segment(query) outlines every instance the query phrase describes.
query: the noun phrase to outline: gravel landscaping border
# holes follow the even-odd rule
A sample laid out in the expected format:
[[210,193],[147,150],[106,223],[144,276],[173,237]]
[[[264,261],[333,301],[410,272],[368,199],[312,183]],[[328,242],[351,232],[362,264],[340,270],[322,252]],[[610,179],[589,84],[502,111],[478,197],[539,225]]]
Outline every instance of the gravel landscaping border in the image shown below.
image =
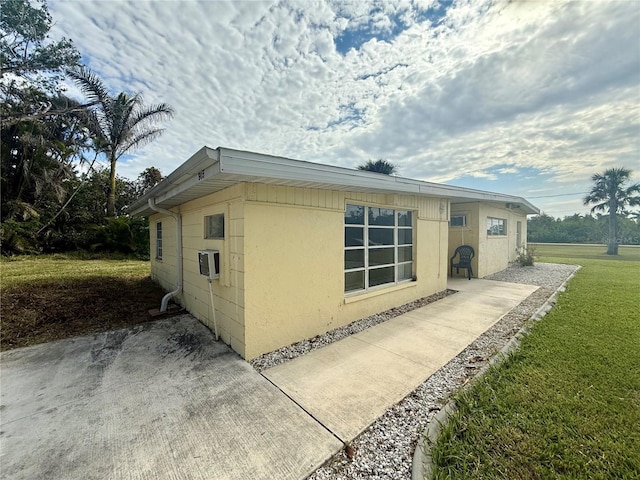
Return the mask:
[[259,372],[286,362],[319,348],[323,347],[373,326],[446,297],[457,292],[454,290],[448,289],[414,301],[353,322],[345,326],[334,329],[321,335],[306,339],[259,356],[248,362]]
[[[512,266],[485,279],[535,285],[540,287],[479,337],[448,363],[437,371],[415,390],[389,409],[349,444],[349,457],[344,450],[335,455],[308,477],[308,480],[387,479],[410,479],[412,472],[412,461],[415,448],[431,420],[447,402],[452,393],[468,383],[538,311],[565,281],[580,267],[576,265],[540,263],[530,267]],[[283,363],[293,358],[411,310],[435,301],[454,292],[449,290],[358,321],[344,327],[261,356],[250,362],[259,371]]]

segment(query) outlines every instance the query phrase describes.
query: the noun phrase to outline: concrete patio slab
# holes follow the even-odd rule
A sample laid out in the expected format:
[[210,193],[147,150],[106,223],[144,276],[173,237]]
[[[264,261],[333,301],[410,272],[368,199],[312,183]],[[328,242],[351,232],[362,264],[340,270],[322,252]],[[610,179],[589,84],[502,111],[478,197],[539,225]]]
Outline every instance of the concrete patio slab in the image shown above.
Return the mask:
[[262,373],[343,441],[351,441],[388,408],[406,396],[513,308],[539,287],[484,280],[451,279],[448,287],[459,292],[434,303],[407,313],[286,363],[267,370]]
[[[292,361],[287,363],[288,367],[284,373],[290,379],[285,388],[277,372],[278,366],[262,373],[275,383],[305,409],[310,408],[309,412],[326,427],[337,435],[341,440],[354,438],[360,425],[367,425],[381,414],[379,406],[387,403],[391,399],[397,402],[405,396],[406,385],[416,383],[423,375],[421,365],[358,339],[350,337],[334,343],[328,348],[317,350],[297,359],[310,358],[305,362]],[[372,377],[385,387],[382,389],[371,388]],[[368,401],[362,402],[362,392],[367,392]]]
[[125,330],[72,339],[1,353],[0,461],[2,477],[14,479],[58,478],[71,479],[302,479],[343,446],[337,439],[221,342],[215,342],[212,333],[191,316],[153,322]]

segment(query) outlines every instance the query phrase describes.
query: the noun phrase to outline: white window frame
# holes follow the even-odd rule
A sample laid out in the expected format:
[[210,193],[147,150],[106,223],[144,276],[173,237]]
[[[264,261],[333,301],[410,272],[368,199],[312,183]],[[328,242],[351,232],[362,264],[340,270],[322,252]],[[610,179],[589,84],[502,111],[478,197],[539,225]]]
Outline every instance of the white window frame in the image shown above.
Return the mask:
[[[415,245],[415,221],[417,212],[409,209],[398,209],[391,207],[379,206],[354,203],[350,203],[346,206],[364,207],[364,224],[354,224],[344,223],[345,231],[347,227],[363,228],[363,246],[344,246],[344,251],[364,250],[364,266],[347,269],[344,264],[344,289],[346,289],[346,274],[351,272],[364,271],[364,289],[344,291],[345,295],[359,294],[370,291],[412,281],[414,277]],[[369,208],[380,208],[393,211],[394,225],[385,226],[377,225],[369,225]],[[369,232],[370,228],[393,230],[393,244],[378,247],[369,245]],[[394,266],[394,281],[369,287],[369,275],[371,271]],[[394,258],[392,263],[369,266],[370,251],[393,248]],[[398,212],[411,212],[411,225],[406,226],[398,225]],[[399,249],[403,247],[411,247],[411,261],[399,261]],[[411,243],[399,244],[399,230],[411,230]],[[411,265],[411,278],[399,278],[400,266]]]
[[[507,223],[506,219],[494,217],[487,217],[487,237],[495,237],[497,236],[502,237],[507,235]],[[492,233],[495,231],[494,227],[497,227],[497,233]]]
[[[450,219],[450,226],[454,228],[459,228],[468,226],[467,225],[467,214],[461,213],[463,214],[451,214]],[[453,225],[452,222],[453,218],[462,218],[462,225]]]
[[156,222],[156,259],[161,260],[162,260],[163,249],[162,232],[162,222]]

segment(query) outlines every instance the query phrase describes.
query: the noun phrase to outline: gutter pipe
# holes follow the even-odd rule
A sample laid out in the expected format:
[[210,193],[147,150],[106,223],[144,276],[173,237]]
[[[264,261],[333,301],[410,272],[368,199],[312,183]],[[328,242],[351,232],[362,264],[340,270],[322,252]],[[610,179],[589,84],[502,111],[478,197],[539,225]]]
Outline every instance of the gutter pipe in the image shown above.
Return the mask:
[[181,292],[183,284],[183,269],[182,246],[182,219],[180,214],[157,206],[156,207],[155,200],[152,196],[148,201],[149,208],[156,212],[171,216],[176,220],[176,272],[177,282],[176,289],[168,293],[162,298],[160,310],[162,312],[166,312],[169,300],[173,297]]

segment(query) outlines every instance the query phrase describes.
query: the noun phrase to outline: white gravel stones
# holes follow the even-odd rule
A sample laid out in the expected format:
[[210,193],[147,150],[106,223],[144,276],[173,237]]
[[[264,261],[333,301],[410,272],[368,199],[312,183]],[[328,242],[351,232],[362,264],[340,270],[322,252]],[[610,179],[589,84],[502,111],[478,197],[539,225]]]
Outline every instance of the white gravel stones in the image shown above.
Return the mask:
[[324,334],[289,345],[257,357],[249,362],[258,372],[273,367],[316,349],[327,345],[373,326],[410,311],[436,301],[456,292],[453,290],[446,290],[368,317],[353,322],[345,326],[334,329]]
[[[486,279],[536,285],[541,287],[517,306],[452,360],[436,372],[414,391],[397,404],[391,407],[350,444],[355,450],[354,459],[349,459],[343,451],[335,455],[307,478],[314,480],[378,479],[410,479],[413,453],[419,436],[439,409],[448,401],[448,397],[461,386],[468,382],[489,359],[499,351],[579,266],[540,263],[530,267],[512,266]],[[324,334],[278,350],[254,359],[251,363],[259,371],[276,365],[403,313],[444,297],[452,292],[446,291],[370,317]]]

